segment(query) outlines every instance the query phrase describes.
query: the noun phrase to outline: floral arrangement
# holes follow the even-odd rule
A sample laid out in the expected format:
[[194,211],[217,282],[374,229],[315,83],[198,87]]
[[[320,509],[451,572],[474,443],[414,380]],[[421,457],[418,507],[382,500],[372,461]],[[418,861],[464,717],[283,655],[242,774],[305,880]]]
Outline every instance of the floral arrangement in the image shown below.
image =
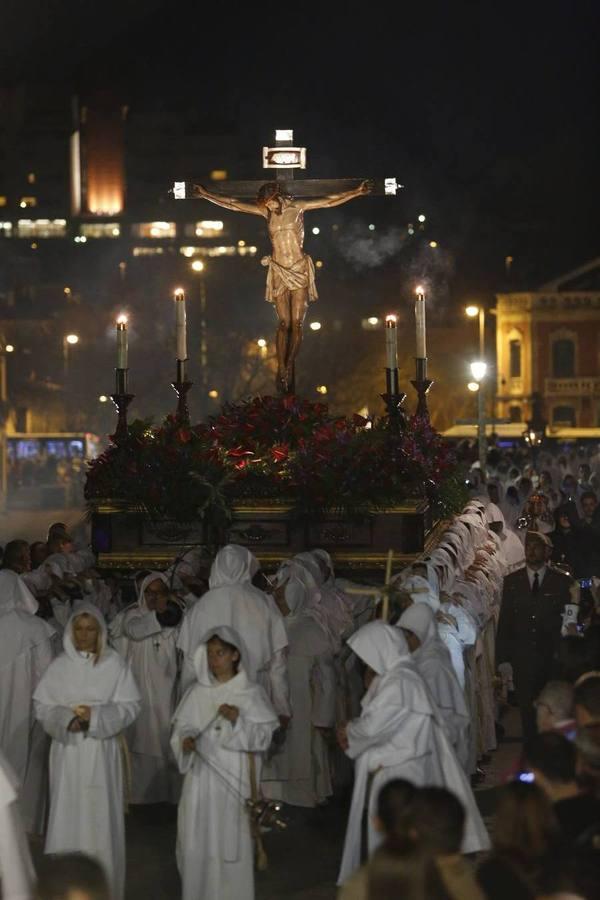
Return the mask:
[[296,515],[314,517],[333,512],[358,518],[375,509],[393,506],[409,497],[427,497],[438,502],[446,493],[452,506],[458,507],[463,500],[447,487],[459,484],[456,461],[446,443],[425,418],[411,417],[404,432],[393,434],[386,418],[333,417],[326,406],[294,396],[278,397],[266,396],[224,406],[221,414],[192,427],[169,415],[160,427],[136,420],[129,428],[127,437],[115,442],[89,466],[86,487],[87,501],[110,497],[142,509],[153,519],[164,517],[186,522],[204,516],[215,522],[225,520],[236,503],[258,499],[290,503]]

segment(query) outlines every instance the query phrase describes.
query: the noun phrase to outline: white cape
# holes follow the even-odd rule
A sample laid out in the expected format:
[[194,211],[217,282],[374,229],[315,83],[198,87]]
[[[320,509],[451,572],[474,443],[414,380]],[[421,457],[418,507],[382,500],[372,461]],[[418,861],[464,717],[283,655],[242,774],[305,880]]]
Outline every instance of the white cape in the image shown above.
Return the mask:
[[[50,758],[50,810],[45,849],[46,853],[82,851],[98,858],[106,870],[115,900],[123,898],[125,873],[124,796],[120,733],[139,715],[140,695],[129,666],[115,651],[106,646],[106,626],[96,607],[82,602],[77,608],[67,624],[63,641],[64,651],[48,668],[34,694],[36,715],[52,739]],[[96,663],[92,654],[82,654],[76,650],[72,635],[73,618],[83,613],[94,617],[100,625],[103,649]],[[67,728],[74,716],[74,707],[84,703],[92,708],[89,731],[85,733],[68,732]]]

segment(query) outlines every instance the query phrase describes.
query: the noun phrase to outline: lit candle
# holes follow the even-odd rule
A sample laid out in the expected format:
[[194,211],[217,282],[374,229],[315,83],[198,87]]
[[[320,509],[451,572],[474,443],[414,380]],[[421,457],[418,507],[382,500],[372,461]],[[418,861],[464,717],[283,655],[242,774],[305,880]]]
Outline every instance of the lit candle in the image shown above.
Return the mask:
[[117,369],[128,369],[128,349],[127,326],[128,318],[124,315],[120,315],[116,322],[117,345]]
[[397,317],[392,314],[386,316],[386,367],[389,369],[398,369],[397,337]]
[[427,357],[426,348],[426,327],[425,304],[425,296],[423,287],[419,286],[416,288],[417,298],[415,305],[416,329],[416,357],[423,359]]
[[179,288],[175,290],[176,326],[176,359],[180,361],[187,361],[187,341],[186,318],[186,312],[185,293],[183,289]]

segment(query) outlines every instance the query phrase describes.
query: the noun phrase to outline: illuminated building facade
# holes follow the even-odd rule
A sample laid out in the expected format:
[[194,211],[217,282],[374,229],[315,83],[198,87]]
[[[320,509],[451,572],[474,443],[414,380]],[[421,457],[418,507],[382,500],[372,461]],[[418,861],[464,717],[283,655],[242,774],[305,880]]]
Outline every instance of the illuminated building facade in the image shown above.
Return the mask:
[[544,285],[535,291],[501,294],[497,295],[497,414],[515,421],[526,421],[532,416],[531,397],[538,393],[543,400],[544,416],[550,426],[600,427],[600,259],[596,259]]

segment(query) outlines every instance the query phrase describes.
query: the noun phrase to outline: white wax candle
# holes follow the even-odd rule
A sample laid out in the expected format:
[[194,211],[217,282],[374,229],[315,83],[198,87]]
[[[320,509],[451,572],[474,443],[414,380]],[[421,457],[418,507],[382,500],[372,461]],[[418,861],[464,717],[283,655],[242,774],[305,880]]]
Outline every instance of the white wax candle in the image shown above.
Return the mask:
[[390,315],[386,317],[386,367],[389,369],[396,369],[398,365],[396,315]]
[[183,290],[176,292],[175,297],[176,319],[176,359],[182,361],[187,359],[187,340],[186,317],[186,311],[185,294]]
[[127,320],[123,317],[117,321],[116,327],[117,331],[117,369],[128,369],[128,350],[127,327]]
[[423,359],[427,357],[426,348],[426,327],[425,304],[425,294],[419,291],[417,294],[417,299],[415,303],[416,329],[416,356]]

